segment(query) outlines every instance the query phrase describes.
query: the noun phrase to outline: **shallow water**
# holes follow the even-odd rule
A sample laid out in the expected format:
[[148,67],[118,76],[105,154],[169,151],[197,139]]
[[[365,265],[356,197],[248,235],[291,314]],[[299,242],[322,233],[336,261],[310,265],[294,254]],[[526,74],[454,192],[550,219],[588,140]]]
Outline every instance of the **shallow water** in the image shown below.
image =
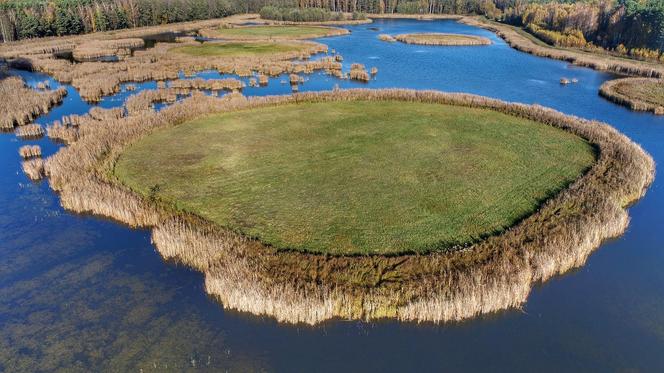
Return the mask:
[[[0,371],[105,370],[181,371],[203,368],[207,370],[326,371],[482,370],[575,371],[602,370],[664,371],[664,238],[660,231],[664,215],[664,190],[658,177],[644,199],[630,209],[631,223],[627,234],[602,246],[582,268],[534,288],[523,310],[511,310],[460,323],[441,325],[402,323],[392,321],[368,322],[331,321],[315,327],[281,325],[269,319],[226,310],[204,294],[201,274],[162,261],[150,243],[148,231],[131,229],[98,217],[74,215],[63,210],[47,183],[32,183],[22,174],[17,148],[26,143],[39,143],[48,156],[58,148],[48,140],[22,142],[8,134],[0,135],[0,313]],[[368,84],[339,80],[317,73],[301,86],[300,91],[355,87],[400,87],[474,93],[512,101],[544,104],[566,113],[609,122],[644,147],[660,164],[664,159],[664,117],[632,112],[600,98],[596,91],[611,75],[517,52],[489,32],[448,21],[377,20],[374,24],[349,27],[351,35],[320,40],[344,56],[344,65],[357,62],[380,69],[377,77]],[[490,37],[495,43],[487,47],[426,47],[378,41],[377,34],[431,31],[466,33]],[[87,112],[90,108],[71,87],[64,103],[35,122],[48,123],[67,114]],[[244,89],[245,94],[256,95],[289,93],[290,86],[272,78],[268,87]],[[138,84],[138,90],[105,98],[99,105],[106,107],[120,106],[130,94],[157,86],[154,82]],[[45,79],[43,75],[19,72],[32,84]],[[560,77],[577,78],[580,83],[561,87]],[[218,77],[218,73],[199,73],[201,77]]]

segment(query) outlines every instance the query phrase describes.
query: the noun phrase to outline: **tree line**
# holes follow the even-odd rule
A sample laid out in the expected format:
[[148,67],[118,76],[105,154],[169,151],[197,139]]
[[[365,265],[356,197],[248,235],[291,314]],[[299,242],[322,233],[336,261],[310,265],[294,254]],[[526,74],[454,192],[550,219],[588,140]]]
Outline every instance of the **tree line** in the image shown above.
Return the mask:
[[518,2],[504,10],[500,17],[502,21],[521,26],[549,44],[560,46],[572,46],[592,50],[601,48],[640,59],[664,59],[660,51],[664,51],[664,0],[594,0],[590,1],[530,3]]
[[0,34],[3,41],[50,36],[59,36],[164,24],[168,23],[218,18],[245,11],[245,5],[243,0],[48,0],[8,0],[0,3]]
[[4,0],[0,0],[0,34],[3,41],[46,36],[57,36],[222,17],[237,13],[260,12],[267,18],[298,21],[340,19],[340,12],[360,14],[369,13],[441,14],[480,14],[492,19],[522,27],[547,43],[558,46],[592,49],[599,47],[640,58],[663,58],[658,51],[664,50],[664,0],[414,0]]

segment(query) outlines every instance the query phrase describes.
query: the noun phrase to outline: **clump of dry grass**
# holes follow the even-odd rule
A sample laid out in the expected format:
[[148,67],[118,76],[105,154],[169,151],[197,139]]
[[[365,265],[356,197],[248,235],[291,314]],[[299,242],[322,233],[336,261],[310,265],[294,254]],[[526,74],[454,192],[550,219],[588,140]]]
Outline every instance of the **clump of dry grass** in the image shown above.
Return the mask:
[[40,158],[34,158],[36,159],[31,159],[23,161],[22,166],[23,170],[28,177],[29,178],[34,181],[41,180],[44,176],[44,161]]
[[0,80],[0,95],[3,99],[0,102],[0,130],[11,130],[16,126],[21,126],[29,123],[36,117],[49,111],[51,107],[61,102],[66,95],[66,91],[63,87],[53,91],[40,92],[29,88],[20,77],[8,76]]
[[289,77],[289,81],[291,85],[296,86],[304,82],[303,78],[297,74],[290,74]]
[[353,63],[351,67],[349,74],[349,78],[353,80],[357,80],[361,81],[366,82],[370,81],[370,76],[366,69],[364,65],[357,63]]
[[78,134],[79,132],[78,127],[70,126],[66,125],[59,121],[54,122],[46,127],[46,132],[48,137],[54,140],[62,142],[67,144],[72,143],[78,139]]
[[378,36],[379,40],[389,42],[395,42],[398,40],[393,37],[393,36],[386,34],[381,34]]
[[50,82],[47,80],[45,80],[37,83],[36,88],[40,90],[46,90],[50,88]]
[[640,78],[624,78],[622,79],[617,79],[605,82],[601,87],[599,91],[600,95],[618,104],[626,106],[635,111],[649,111],[657,115],[664,115],[664,79]]
[[[147,111],[152,111],[153,104],[159,102],[164,102],[173,103],[177,101],[179,93],[181,96],[185,91],[181,89],[163,88],[162,89],[142,91],[136,95],[132,96],[126,101],[125,106],[129,115],[137,115],[140,113]],[[190,90],[186,90],[187,94]]]
[[269,82],[269,79],[267,75],[262,73],[261,73],[259,74],[258,75],[258,82],[260,86],[267,86]]
[[38,124],[30,124],[18,127],[15,131],[16,136],[22,138],[26,139],[31,138],[41,138],[44,134],[44,130],[42,126]]
[[[109,120],[118,119],[124,116],[124,110],[120,108],[105,109],[100,107],[94,107],[90,109],[88,114],[91,118],[100,121],[105,120]],[[63,123],[69,125],[78,126],[85,120],[85,116],[71,115],[63,118]]]
[[195,79],[189,80],[183,79],[179,79],[170,82],[169,84],[170,88],[189,90],[210,90],[214,91],[227,90],[239,90],[245,87],[244,83],[242,81],[235,79]]
[[19,154],[22,158],[28,160],[26,159],[41,157],[42,153],[41,148],[39,145],[26,145],[19,148]]
[[378,71],[378,68],[376,67],[372,67],[370,71],[371,75],[373,76],[377,75]]
[[[154,227],[152,240],[163,257],[180,262],[204,273],[206,291],[219,299],[225,307],[272,317],[285,322],[314,324],[333,317],[360,319],[390,317],[406,320],[444,322],[523,305],[533,284],[582,265],[588,256],[605,239],[620,235],[630,221],[624,207],[642,196],[654,178],[654,162],[640,147],[608,125],[565,115],[539,106],[509,103],[473,95],[403,90],[337,90],[332,92],[304,93],[289,96],[246,98],[238,94],[230,94],[220,98],[201,96],[184,100],[160,111],[141,111],[122,118],[86,123],[78,141],[60,150],[46,161],[46,171],[52,187],[59,192],[64,207],[77,212],[89,212],[114,218],[133,226]],[[305,102],[320,102],[334,100],[380,100],[415,101],[433,104],[484,108],[533,120],[568,131],[585,139],[598,148],[598,159],[591,169],[565,190],[542,205],[538,211],[507,231],[460,250],[419,255],[381,256],[330,256],[277,250],[159,202],[142,198],[110,178],[115,162],[126,146],[159,128],[176,125],[207,114]]]
[[412,34],[401,34],[394,37],[397,41],[409,44],[437,46],[471,46],[490,45],[491,41],[487,38],[471,35],[440,33],[416,33]]

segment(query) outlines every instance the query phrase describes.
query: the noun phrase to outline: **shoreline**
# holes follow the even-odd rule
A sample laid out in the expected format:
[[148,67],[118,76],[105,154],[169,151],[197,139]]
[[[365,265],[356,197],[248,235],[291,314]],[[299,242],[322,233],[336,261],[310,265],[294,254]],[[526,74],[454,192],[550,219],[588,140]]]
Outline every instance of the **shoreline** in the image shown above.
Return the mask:
[[664,106],[644,101],[619,92],[616,87],[621,84],[642,84],[655,83],[664,84],[664,81],[658,79],[646,78],[636,78],[630,77],[611,80],[602,84],[599,91],[599,95],[617,104],[625,106],[634,111],[645,111],[650,112],[656,115],[664,115]]
[[530,39],[518,33],[515,27],[487,20],[483,18],[475,16],[464,16],[457,22],[467,25],[481,28],[494,33],[507,42],[510,47],[520,51],[541,57],[565,61],[578,66],[590,68],[600,71],[605,71],[625,75],[653,78],[660,78],[664,77],[664,65],[650,63],[643,61],[624,59],[607,55],[600,55],[591,53],[558,48],[550,46],[538,45]]
[[[220,99],[197,95],[156,113],[150,111],[124,118],[105,120],[89,119],[83,136],[48,159],[45,168],[52,188],[60,194],[62,205],[69,210],[106,216],[132,226],[153,228],[152,240],[163,258],[184,264],[205,274],[206,291],[228,308],[272,317],[281,322],[315,324],[332,318],[361,319],[395,318],[400,320],[440,322],[454,321],[522,305],[534,284],[582,265],[586,259],[604,240],[621,235],[629,223],[626,206],[642,197],[654,176],[654,161],[640,147],[608,125],[565,115],[542,107],[510,103],[478,96],[427,91],[358,89],[346,91],[311,93],[248,99],[235,93]],[[178,124],[198,116],[221,111],[236,110],[293,102],[314,102],[367,97],[371,100],[403,100],[486,108],[530,119],[569,131],[588,140],[600,150],[598,159],[588,172],[563,191],[548,201],[535,213],[505,232],[458,251],[420,255],[333,256],[279,251],[218,227],[190,214],[175,212],[144,199],[112,179],[112,167],[124,147],[155,129]]]

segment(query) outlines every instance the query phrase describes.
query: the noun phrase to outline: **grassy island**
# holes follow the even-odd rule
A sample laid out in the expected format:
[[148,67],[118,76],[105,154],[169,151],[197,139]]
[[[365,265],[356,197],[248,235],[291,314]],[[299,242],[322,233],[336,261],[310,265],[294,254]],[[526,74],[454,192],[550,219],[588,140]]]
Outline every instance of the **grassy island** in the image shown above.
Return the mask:
[[396,35],[394,38],[398,41],[408,44],[439,46],[470,46],[489,45],[492,43],[488,38],[470,35],[439,33],[414,33],[412,34],[404,34]]
[[[654,178],[654,160],[637,145],[606,124],[565,115],[540,106],[511,103],[472,95],[402,90],[351,90],[250,98],[233,93],[217,98],[199,94],[156,112],[152,110],[128,110],[121,119],[112,111],[97,110],[84,125],[85,134],[44,161],[44,173],[68,210],[108,216],[135,227],[153,228],[152,240],[161,255],[204,273],[206,291],[228,308],[269,316],[285,322],[314,324],[331,318],[368,319],[388,317],[406,320],[441,322],[459,320],[524,304],[533,285],[581,265],[604,240],[624,233],[629,221],[626,206],[641,197]],[[441,244],[478,239],[468,245],[424,253]],[[315,251],[281,250],[291,245]]]
[[349,33],[347,29],[320,26],[298,25],[259,25],[255,26],[231,27],[201,30],[201,35],[207,37],[237,40],[286,40],[309,39],[333,36],[344,35]]
[[484,109],[417,103],[355,101],[294,104],[209,116],[147,136],[124,152],[115,169],[120,180],[146,196],[171,201],[179,208],[277,247],[336,254],[423,252],[474,242],[485,236],[500,232],[535,211],[541,203],[580,176],[595,161],[592,147],[573,134],[528,120]]
[[626,106],[635,111],[650,111],[659,115],[664,115],[664,80],[651,78],[625,78],[608,81],[600,87],[600,95],[612,101]]

